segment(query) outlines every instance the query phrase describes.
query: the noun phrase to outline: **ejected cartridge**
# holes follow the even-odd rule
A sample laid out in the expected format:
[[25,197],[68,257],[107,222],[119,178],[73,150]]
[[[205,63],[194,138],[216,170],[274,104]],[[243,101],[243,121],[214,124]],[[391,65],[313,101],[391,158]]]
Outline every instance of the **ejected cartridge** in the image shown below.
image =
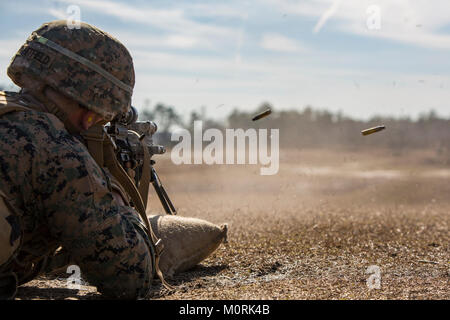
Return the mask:
[[379,125],[381,126],[377,126],[372,128],[366,129],[362,131],[361,132],[362,135],[368,135],[385,129],[385,126],[383,125]]
[[267,110],[261,113],[260,113],[251,119],[254,121],[258,120],[269,115],[270,113],[271,115],[271,111],[272,110],[268,109]]

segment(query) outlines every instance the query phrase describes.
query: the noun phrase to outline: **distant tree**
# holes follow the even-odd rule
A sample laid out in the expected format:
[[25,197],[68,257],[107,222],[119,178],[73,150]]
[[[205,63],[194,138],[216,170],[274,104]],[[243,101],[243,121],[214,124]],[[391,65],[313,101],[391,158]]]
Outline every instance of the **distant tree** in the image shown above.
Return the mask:
[[308,105],[303,111],[301,115],[301,117],[305,119],[306,121],[311,122],[315,120],[315,117],[314,112],[311,106]]
[[141,111],[141,113],[139,117],[139,119],[146,120],[152,120],[154,117],[153,113],[150,109],[151,100],[149,99],[145,99],[144,102],[143,111]]
[[[450,162],[450,119],[442,118],[433,110],[420,115],[419,120],[413,120],[408,117],[397,118],[384,116],[375,116],[366,121],[353,119],[340,111],[335,113],[329,111],[316,109],[308,105],[302,110],[290,110],[276,111],[270,102],[263,102],[253,111],[243,111],[235,108],[229,114],[225,122],[220,122],[207,117],[205,108],[199,108],[191,112],[189,120],[186,124],[182,124],[179,117],[174,108],[160,103],[151,110],[147,101],[146,107],[142,114],[142,118],[155,121],[159,127],[158,134],[162,132],[161,141],[169,141],[166,145],[170,144],[170,128],[174,124],[184,127],[192,132],[195,120],[203,120],[203,130],[210,128],[216,128],[220,130],[227,128],[241,128],[245,130],[252,128],[259,129],[266,128],[279,129],[280,136],[280,147],[285,148],[349,148],[356,151],[362,148],[389,148],[398,154],[407,149],[418,148],[434,148],[439,159],[445,159]],[[386,125],[386,130],[368,137],[362,137],[360,131],[377,125]],[[272,112],[269,116],[257,121],[251,121],[255,115],[270,108]]]
[[194,126],[194,122],[200,120],[202,121],[202,129],[205,130],[211,128],[224,129],[224,124],[221,122],[207,117],[206,108],[207,107],[203,106],[199,110],[195,110],[191,111],[189,120],[186,126],[185,126],[189,131],[193,132]]
[[435,110],[431,109],[428,113],[423,114],[423,113],[419,115],[419,122],[431,122],[435,120],[439,119],[439,118]]
[[169,132],[171,126],[176,125],[182,125],[181,117],[175,110],[173,106],[168,106],[162,103],[158,103],[153,110],[149,109],[148,106],[141,112],[142,116],[140,118],[143,120],[149,120],[153,121],[157,124],[158,128],[158,132],[165,132],[163,133]]
[[173,144],[170,138],[172,133],[170,131],[172,126],[177,125],[183,126],[180,115],[178,114],[173,106],[168,106],[162,103],[158,103],[152,110],[150,107],[150,100],[146,99],[144,102],[144,106],[139,116],[139,120],[150,120],[156,123],[158,129],[154,137],[156,143],[165,145],[166,147]]
[[189,122],[191,125],[194,121],[201,120],[202,120],[202,117],[200,113],[199,114],[196,110],[192,110],[190,114],[190,118]]

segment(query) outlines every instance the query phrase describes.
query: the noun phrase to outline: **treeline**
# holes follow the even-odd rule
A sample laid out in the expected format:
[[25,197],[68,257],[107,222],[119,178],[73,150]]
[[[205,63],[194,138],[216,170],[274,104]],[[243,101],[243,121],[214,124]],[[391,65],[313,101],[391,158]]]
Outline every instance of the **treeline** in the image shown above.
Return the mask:
[[[347,148],[376,147],[388,148],[400,151],[406,148],[432,148],[439,152],[450,153],[450,119],[439,118],[433,110],[421,115],[418,119],[414,120],[407,117],[402,118],[384,117],[374,117],[367,121],[356,120],[344,115],[340,112],[335,113],[324,110],[317,110],[311,107],[307,107],[302,110],[277,111],[274,107],[267,103],[263,103],[255,112],[248,112],[233,110],[224,122],[218,122],[207,117],[204,112],[194,111],[187,122],[183,122],[173,107],[158,104],[151,110],[147,108],[140,114],[140,119],[147,119],[155,121],[159,127],[159,142],[167,145],[171,144],[170,137],[171,127],[180,126],[192,131],[194,120],[203,120],[203,130],[210,128],[217,128],[223,130],[227,128],[241,128],[245,130],[251,128],[265,128],[279,129],[280,139],[280,147],[295,148],[338,148],[343,147]],[[360,131],[379,125],[387,126],[385,130],[368,136],[362,136]],[[268,116],[257,121],[251,121],[255,115],[270,108],[273,112]]]
[[[219,122],[208,117],[204,109],[191,112],[189,119],[185,122],[173,106],[170,106],[160,103],[151,109],[148,99],[144,104],[144,109],[140,111],[139,120],[152,120],[156,122],[159,128],[156,137],[159,143],[169,146],[177,143],[170,140],[171,133],[176,126],[186,128],[192,132],[194,120],[203,120],[203,130],[210,128],[216,128],[222,130],[229,128],[241,128],[245,130],[251,128],[279,129],[280,141],[280,147],[291,148],[349,148],[358,149],[364,147],[374,148],[378,147],[387,148],[399,151],[414,148],[420,149],[427,148],[435,149],[439,153],[450,154],[450,119],[441,118],[432,110],[423,114],[417,119],[413,120],[407,117],[400,118],[388,117],[374,117],[367,121],[357,120],[338,112],[334,113],[326,110],[318,110],[309,106],[301,110],[278,111],[270,104],[265,102],[252,112],[233,110],[224,121]],[[360,131],[378,125],[386,125],[386,130],[367,136],[362,136]],[[251,121],[255,115],[268,109],[272,111],[270,115],[257,121]],[[4,89],[9,90],[14,89],[0,84],[0,90]]]

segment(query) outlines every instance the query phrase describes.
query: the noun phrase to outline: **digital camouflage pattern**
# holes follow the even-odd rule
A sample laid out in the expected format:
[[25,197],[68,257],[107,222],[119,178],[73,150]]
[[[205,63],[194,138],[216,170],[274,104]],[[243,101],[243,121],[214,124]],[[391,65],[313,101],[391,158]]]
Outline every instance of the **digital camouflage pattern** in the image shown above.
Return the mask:
[[20,225],[17,214],[15,212],[14,208],[10,205],[9,200],[0,189],[0,266],[7,263],[13,259],[19,248],[21,241],[21,234]]
[[[45,112],[45,105],[34,106],[34,110],[23,112],[11,112],[0,117],[0,189],[10,199],[14,199],[14,205],[20,216],[24,240],[19,255],[19,260],[30,261],[34,258],[41,258],[61,246],[69,255],[68,261],[80,267],[82,277],[97,287],[100,292],[110,298],[134,298],[145,297],[149,289],[153,275],[152,257],[149,246],[149,240],[144,230],[138,214],[133,208],[119,205],[114,199],[110,189],[108,174],[96,164],[83,143],[76,137],[68,133],[61,121],[52,114]],[[0,108],[12,101],[23,104],[30,107],[31,98],[23,93],[7,96],[0,92]]]
[[88,109],[102,115],[104,119],[109,121],[120,112],[125,112],[130,108],[132,92],[128,92],[115,84],[96,71],[39,42],[39,35],[86,59],[103,69],[132,89],[135,82],[135,77],[132,59],[126,48],[117,40],[110,35],[86,23],[81,23],[80,28],[69,29],[66,20],[45,23],[30,36],[14,57],[7,71],[8,76],[20,87],[30,89],[40,84],[45,84],[72,98]]

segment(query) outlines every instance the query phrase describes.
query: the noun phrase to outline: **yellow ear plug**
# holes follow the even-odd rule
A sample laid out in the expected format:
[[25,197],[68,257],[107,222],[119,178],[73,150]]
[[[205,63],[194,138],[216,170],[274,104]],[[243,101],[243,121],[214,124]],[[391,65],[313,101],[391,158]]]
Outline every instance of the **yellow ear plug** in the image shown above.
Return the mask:
[[91,123],[93,119],[92,116],[89,116],[87,120],[89,124],[90,123]]

